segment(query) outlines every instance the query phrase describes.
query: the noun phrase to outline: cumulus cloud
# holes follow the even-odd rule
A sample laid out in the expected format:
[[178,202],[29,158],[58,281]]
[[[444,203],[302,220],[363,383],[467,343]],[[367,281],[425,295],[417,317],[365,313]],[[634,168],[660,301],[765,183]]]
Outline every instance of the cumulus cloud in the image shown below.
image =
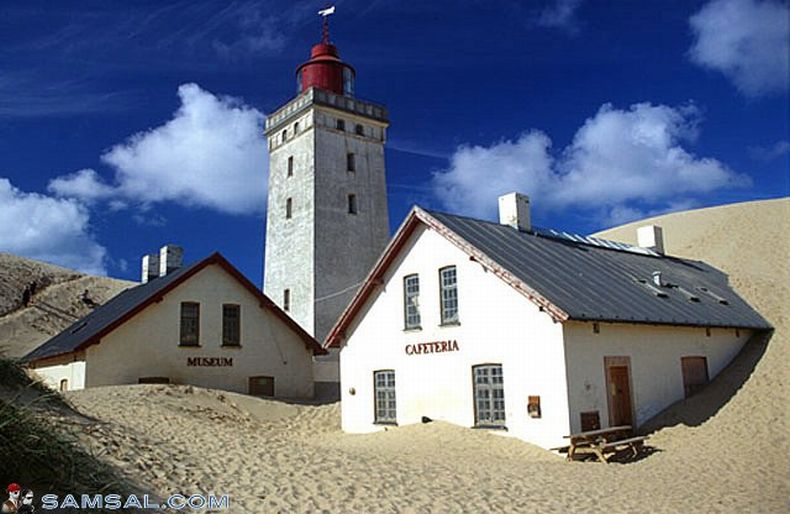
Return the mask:
[[93,170],[83,170],[51,180],[49,190],[57,195],[89,201],[112,199],[116,207],[132,202],[146,207],[159,202],[174,202],[184,205],[210,208],[222,212],[234,214],[263,212],[265,206],[268,157],[265,140],[262,135],[263,114],[233,98],[214,95],[194,84],[184,84],[177,89],[181,104],[171,120],[160,126],[136,134],[105,152],[100,159],[114,170],[114,179],[108,184]]
[[560,152],[552,151],[549,135],[537,130],[525,132],[515,139],[501,141],[490,146],[461,146],[451,158],[449,169],[434,173],[431,183],[434,193],[445,208],[481,217],[493,217],[496,210],[496,197],[510,191],[518,191],[531,195],[536,209],[557,210],[571,207],[589,211],[600,220],[635,218],[646,208],[656,211],[692,201],[694,196],[725,188],[749,185],[748,177],[737,173],[715,159],[697,157],[681,146],[686,142],[693,142],[698,133],[699,111],[692,104],[676,108],[640,102],[623,111],[606,103],[579,128],[570,144]]
[[538,19],[538,24],[542,26],[560,28],[573,32],[577,31],[575,14],[580,5],[582,0],[553,0],[551,4],[544,8],[541,12]]
[[690,60],[704,67],[723,72],[743,94],[751,97],[787,89],[790,78],[790,12],[787,5],[773,0],[712,0],[689,19],[695,40],[690,50]]
[[90,230],[88,211],[83,205],[73,199],[61,199],[35,193],[28,193],[15,188],[8,179],[0,178],[0,250],[15,254],[49,262],[88,273],[102,275],[106,274],[105,263],[106,249],[96,242]]

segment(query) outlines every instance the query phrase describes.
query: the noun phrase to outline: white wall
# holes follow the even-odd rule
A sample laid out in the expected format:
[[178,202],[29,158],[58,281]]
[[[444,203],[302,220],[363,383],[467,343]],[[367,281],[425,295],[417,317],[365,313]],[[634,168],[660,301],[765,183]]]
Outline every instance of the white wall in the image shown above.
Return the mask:
[[571,427],[574,432],[581,430],[579,412],[598,410],[602,427],[609,426],[608,402],[604,364],[604,356],[630,356],[630,363],[633,412],[638,426],[684,396],[683,381],[680,358],[686,356],[703,356],[707,358],[709,378],[713,379],[736,355],[751,335],[749,330],[740,330],[739,338],[733,329],[711,329],[711,337],[706,336],[706,328],[646,325],[600,324],[600,333],[594,334],[592,323],[566,322],[564,326]]
[[49,366],[33,369],[44,381],[47,385],[60,392],[60,384],[63,379],[68,380],[68,386],[67,390],[79,390],[85,387],[85,360],[73,360],[70,362],[66,362],[48,365]]
[[[496,276],[486,271],[443,237],[430,230],[418,229],[390,269],[378,294],[374,294],[347,333],[347,340],[340,354],[341,363],[342,427],[348,432],[366,432],[380,429],[374,423],[373,370],[394,369],[396,373],[397,420],[400,425],[420,422],[422,416],[470,427],[474,424],[472,365],[497,362],[503,365],[507,426],[510,434],[547,447],[560,444],[562,435],[568,434],[568,409],[561,325],[553,322],[550,317]],[[438,271],[442,266],[457,265],[460,326],[440,327]],[[420,278],[421,331],[404,331],[403,300],[403,276],[417,272]],[[405,344],[457,339],[459,351],[418,355],[406,355]],[[527,399],[529,395],[541,395],[542,419],[532,419],[527,416]]]
[[[256,297],[217,265],[209,265],[166,295],[160,302],[152,304],[102,339],[101,343],[86,348],[85,387],[137,383],[140,377],[168,377],[173,382],[247,393],[249,376],[275,376],[275,396],[307,398],[313,396],[312,353],[289,327],[268,310],[261,308]],[[179,347],[180,304],[183,300],[200,302],[200,347]],[[221,347],[223,303],[238,303],[241,307],[241,347]],[[232,357],[232,367],[203,367],[187,366],[188,357]],[[52,371],[38,368],[39,373]]]

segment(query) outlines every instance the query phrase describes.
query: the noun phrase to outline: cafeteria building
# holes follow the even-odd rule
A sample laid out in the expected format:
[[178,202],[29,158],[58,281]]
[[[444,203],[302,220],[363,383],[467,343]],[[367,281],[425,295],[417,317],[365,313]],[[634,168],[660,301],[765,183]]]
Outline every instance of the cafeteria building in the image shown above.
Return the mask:
[[143,257],[142,284],[125,290],[25,356],[23,361],[53,387],[62,391],[109,385],[147,383],[187,384],[269,397],[306,399],[314,396],[313,356],[325,354],[319,343],[267,297],[220,254],[215,253],[189,266],[181,267],[182,249],[168,244],[158,253]]
[[718,374],[753,336],[772,327],[729,286],[726,274],[702,262],[664,255],[661,227],[640,227],[638,247],[530,226],[529,198],[513,193],[499,198],[500,224],[416,208],[408,215],[355,296],[324,341],[325,348],[340,348],[342,429],[350,433],[372,432],[390,425],[418,424],[425,417],[463,426],[505,430],[508,434],[547,448],[562,445],[566,434],[621,425],[638,426],[670,405],[695,392]]

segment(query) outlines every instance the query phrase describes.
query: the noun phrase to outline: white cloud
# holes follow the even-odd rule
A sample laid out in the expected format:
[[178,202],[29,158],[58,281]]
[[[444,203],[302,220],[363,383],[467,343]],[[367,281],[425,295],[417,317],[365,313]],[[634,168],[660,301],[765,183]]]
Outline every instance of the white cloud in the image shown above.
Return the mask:
[[106,275],[105,263],[106,249],[96,242],[90,231],[88,210],[76,200],[55,198],[35,193],[24,192],[14,187],[8,179],[0,178],[0,250],[14,254],[49,262],[88,273]]
[[575,15],[580,5],[582,0],[553,0],[553,2],[542,10],[538,19],[538,24],[542,26],[560,28],[573,32],[577,30]]
[[751,156],[756,159],[764,161],[770,161],[783,156],[790,154],[790,141],[784,140],[780,140],[772,145],[766,146],[756,146],[749,149]]
[[750,97],[787,89],[790,78],[790,15],[787,5],[771,0],[712,0],[689,19],[696,40],[690,50],[691,60],[701,66],[723,72],[741,92]]
[[617,110],[607,103],[579,128],[570,144],[560,152],[551,152],[551,140],[545,133],[533,130],[523,133],[517,139],[501,141],[490,146],[461,146],[452,157],[449,169],[435,173],[432,180],[433,192],[445,208],[481,217],[494,217],[497,197],[509,191],[518,191],[531,195],[533,205],[537,210],[584,209],[603,221],[634,216],[646,208],[653,210],[666,209],[679,202],[689,202],[697,195],[723,188],[743,186],[749,183],[748,177],[738,174],[713,158],[698,158],[680,145],[684,142],[692,142],[696,138],[699,112],[692,104],[677,108],[640,102],[625,110]]
[[160,202],[175,202],[189,206],[207,207],[221,212],[237,214],[262,212],[265,206],[268,153],[262,132],[263,114],[233,98],[216,96],[194,84],[184,84],[177,90],[182,104],[171,120],[160,126],[136,134],[107,151],[101,159],[115,170],[114,181],[108,185],[92,170],[84,170],[50,181],[49,190],[61,196],[78,198],[88,201],[112,198],[115,207],[122,207],[126,202],[147,206]]

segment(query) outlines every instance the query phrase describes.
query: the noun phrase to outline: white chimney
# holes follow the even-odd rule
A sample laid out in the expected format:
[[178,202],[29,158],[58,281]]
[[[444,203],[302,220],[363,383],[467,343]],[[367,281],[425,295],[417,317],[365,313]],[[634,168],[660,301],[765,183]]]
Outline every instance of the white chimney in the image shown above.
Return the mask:
[[498,200],[499,212],[499,220],[500,224],[508,225],[521,231],[531,231],[529,197],[520,193],[512,192],[507,194],[500,196]]
[[171,244],[169,244],[162,247],[159,254],[159,276],[164,276],[181,267],[183,259],[183,248],[179,246]]
[[159,253],[144,255],[142,261],[142,265],[141,282],[144,284],[159,276]]
[[637,228],[637,234],[638,246],[652,250],[659,254],[663,255],[665,253],[662,227],[655,225],[648,225]]

